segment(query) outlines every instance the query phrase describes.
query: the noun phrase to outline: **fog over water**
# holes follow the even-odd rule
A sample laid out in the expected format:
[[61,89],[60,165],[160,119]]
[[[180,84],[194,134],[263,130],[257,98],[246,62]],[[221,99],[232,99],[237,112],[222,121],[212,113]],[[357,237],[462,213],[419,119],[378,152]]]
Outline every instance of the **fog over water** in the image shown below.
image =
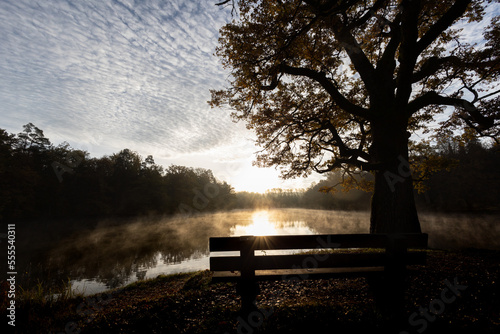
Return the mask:
[[[218,236],[346,233],[369,233],[369,212],[336,211],[301,209],[273,209],[269,210],[239,210],[227,212],[202,214],[193,216],[177,216],[165,218],[146,218],[125,222],[108,220],[84,226],[74,222],[55,227],[45,226],[19,226],[20,255],[21,267],[27,268],[22,273],[32,281],[38,280],[53,283],[71,280],[73,289],[90,294],[121,286],[140,279],[153,278],[161,274],[169,274],[208,269],[208,238]],[[498,215],[432,214],[420,214],[422,231],[429,234],[429,247],[441,249],[483,248],[500,250],[500,228]]]

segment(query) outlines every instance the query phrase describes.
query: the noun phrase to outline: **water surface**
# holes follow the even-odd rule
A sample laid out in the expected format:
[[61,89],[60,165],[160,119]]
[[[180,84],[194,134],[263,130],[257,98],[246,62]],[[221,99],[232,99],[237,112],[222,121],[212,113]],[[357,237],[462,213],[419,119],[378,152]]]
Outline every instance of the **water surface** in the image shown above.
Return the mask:
[[[25,274],[45,282],[58,282],[70,279],[74,290],[90,294],[121,286],[140,279],[153,278],[161,274],[170,274],[208,269],[209,265],[208,238],[218,236],[268,235],[343,233],[369,233],[369,212],[359,212],[293,209],[274,209],[272,210],[240,210],[228,212],[203,214],[192,216],[178,216],[160,219],[139,219],[131,222],[103,221],[93,226],[82,229],[73,229],[52,231],[49,226],[38,234],[32,231],[25,231],[23,241]],[[429,247],[442,249],[478,248],[500,249],[500,230],[497,216],[479,215],[472,216],[462,215],[431,215],[421,214],[420,218],[423,232],[429,233]]]

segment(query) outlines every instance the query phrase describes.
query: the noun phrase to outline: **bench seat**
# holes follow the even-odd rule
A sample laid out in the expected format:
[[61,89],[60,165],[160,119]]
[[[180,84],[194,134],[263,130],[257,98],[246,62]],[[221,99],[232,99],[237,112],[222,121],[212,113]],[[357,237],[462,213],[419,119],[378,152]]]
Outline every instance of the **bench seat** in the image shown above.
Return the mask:
[[[341,268],[324,268],[302,269],[295,270],[291,269],[260,270],[256,270],[255,275],[255,281],[286,280],[319,279],[341,278],[358,277],[365,277],[370,274],[379,273],[384,271],[384,267],[359,267],[357,268],[347,267]],[[212,282],[216,283],[221,282],[237,282],[241,277],[241,273],[237,271],[219,271],[213,273]]]

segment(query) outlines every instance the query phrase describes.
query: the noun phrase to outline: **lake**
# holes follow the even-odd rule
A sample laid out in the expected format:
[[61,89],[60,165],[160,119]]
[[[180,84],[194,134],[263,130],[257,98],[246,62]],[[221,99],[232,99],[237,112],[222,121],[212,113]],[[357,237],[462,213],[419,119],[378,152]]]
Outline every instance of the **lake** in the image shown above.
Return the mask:
[[[71,280],[73,290],[87,295],[122,286],[138,280],[155,277],[161,274],[170,274],[209,269],[208,238],[216,236],[350,233],[369,233],[369,212],[363,212],[296,209],[272,209],[268,210],[245,210],[163,218],[145,218],[124,222],[105,220],[89,226],[75,228],[75,223],[53,226],[25,227],[18,225],[17,247],[20,251],[18,268],[26,268],[22,273],[32,281],[39,279],[46,284],[54,284],[58,282]],[[429,234],[429,247],[444,249],[479,248],[500,249],[500,228],[498,215],[433,214],[420,214],[422,231]]]

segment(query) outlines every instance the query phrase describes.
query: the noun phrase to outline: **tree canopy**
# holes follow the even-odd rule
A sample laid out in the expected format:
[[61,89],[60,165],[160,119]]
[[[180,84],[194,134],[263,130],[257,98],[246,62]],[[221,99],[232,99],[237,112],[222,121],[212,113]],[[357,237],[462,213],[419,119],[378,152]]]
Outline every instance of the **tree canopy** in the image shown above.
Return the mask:
[[231,72],[230,86],[225,90],[212,90],[211,105],[231,107],[234,119],[246,121],[247,127],[255,131],[258,144],[263,148],[257,156],[256,164],[263,167],[280,166],[284,178],[308,175],[312,172],[326,173],[339,168],[350,174],[364,170],[375,173],[371,232],[420,232],[413,196],[413,181],[409,164],[409,148],[419,148],[410,138],[412,134],[430,132],[429,123],[439,121],[433,132],[438,136],[454,136],[461,129],[466,136],[487,137],[499,144],[500,106],[498,76],[500,67],[499,54],[500,31],[499,16],[487,22],[483,34],[484,41],[469,41],[461,37],[465,24],[484,23],[488,7],[497,1],[446,0],[438,2],[426,0],[286,0],[276,1],[242,0],[233,2],[239,10],[239,17],[223,27],[216,53]]

